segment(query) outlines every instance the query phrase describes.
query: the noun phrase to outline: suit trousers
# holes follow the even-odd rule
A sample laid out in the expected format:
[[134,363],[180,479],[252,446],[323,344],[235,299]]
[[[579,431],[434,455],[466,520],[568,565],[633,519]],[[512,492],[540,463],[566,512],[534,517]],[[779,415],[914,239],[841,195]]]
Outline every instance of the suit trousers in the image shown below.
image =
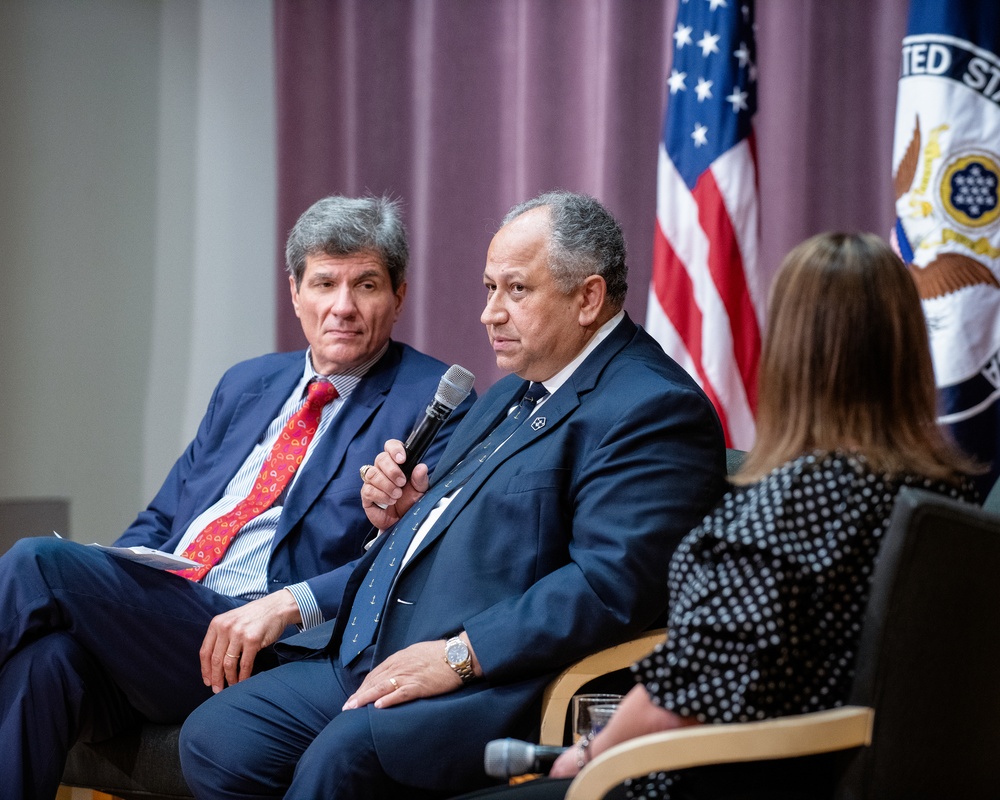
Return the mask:
[[[441,797],[403,786],[385,777],[372,740],[369,713],[392,714],[392,709],[375,709],[371,706],[342,712],[343,703],[360,685],[371,666],[373,647],[369,647],[346,669],[324,651],[255,676],[226,690],[193,712],[181,731],[180,749],[185,780],[198,800],[272,798],[393,800]],[[235,728],[241,732],[238,738],[226,734]]]
[[79,738],[95,741],[114,735],[144,719],[162,723],[180,722],[212,693],[201,678],[199,650],[211,618],[243,603],[175,575],[108,555],[99,549],[53,538],[22,538],[0,560],[0,768],[6,797],[52,797],[56,793],[68,751]]

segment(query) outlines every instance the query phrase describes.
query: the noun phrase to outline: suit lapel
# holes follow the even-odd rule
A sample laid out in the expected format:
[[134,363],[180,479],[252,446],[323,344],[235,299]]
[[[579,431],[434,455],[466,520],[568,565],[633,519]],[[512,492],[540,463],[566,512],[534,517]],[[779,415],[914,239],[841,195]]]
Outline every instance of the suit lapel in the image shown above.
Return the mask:
[[392,386],[400,364],[399,348],[391,346],[383,358],[369,371],[351,394],[330,424],[289,493],[280,518],[275,544],[279,542],[302,517],[334,477],[340,473],[350,443],[371,417],[379,410]]
[[235,403],[228,428],[216,448],[216,462],[211,469],[212,483],[204,488],[203,495],[205,502],[202,511],[217,500],[242,466],[253,449],[263,437],[268,427],[277,416],[292,389],[302,376],[304,365],[301,359],[305,355],[304,351],[296,354],[287,366],[260,378],[257,390],[244,392]]
[[[482,408],[475,407],[465,417],[454,433],[431,478],[431,486],[439,478],[445,475],[476,445],[503,419],[509,409],[525,391],[528,382],[522,380],[512,381],[509,391],[500,392]],[[472,419],[468,417],[475,415]]]
[[[579,405],[576,392],[564,393],[561,388],[531,419],[520,425],[500,449],[479,467],[449,504],[422,542],[404,569],[414,563],[420,555],[438,539],[464,507],[476,497],[481,486],[505,463],[555,430],[566,417]],[[537,424],[544,419],[544,424]]]
[[[402,570],[410,568],[418,559],[442,534],[462,509],[478,494],[478,490],[500,466],[558,429],[580,404],[582,396],[593,390],[607,365],[633,338],[637,329],[626,314],[624,319],[577,369],[566,383],[557,390],[530,419],[520,426],[506,443],[478,469],[448,506]],[[489,419],[496,424],[524,390],[524,382],[520,382],[512,393],[505,393],[480,417],[480,421]],[[460,454],[464,453],[492,429],[475,423],[475,433],[464,437],[470,441]]]

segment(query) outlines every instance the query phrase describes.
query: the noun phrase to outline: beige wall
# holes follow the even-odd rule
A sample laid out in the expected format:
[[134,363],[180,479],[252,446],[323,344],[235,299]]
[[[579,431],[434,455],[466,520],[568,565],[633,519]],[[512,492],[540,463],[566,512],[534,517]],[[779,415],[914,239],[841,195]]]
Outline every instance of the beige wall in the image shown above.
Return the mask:
[[230,363],[274,348],[275,160],[271,2],[262,0],[3,0],[0,4],[0,441],[0,497],[70,497],[72,537],[85,541],[112,541],[148,500],[193,432],[216,379]]

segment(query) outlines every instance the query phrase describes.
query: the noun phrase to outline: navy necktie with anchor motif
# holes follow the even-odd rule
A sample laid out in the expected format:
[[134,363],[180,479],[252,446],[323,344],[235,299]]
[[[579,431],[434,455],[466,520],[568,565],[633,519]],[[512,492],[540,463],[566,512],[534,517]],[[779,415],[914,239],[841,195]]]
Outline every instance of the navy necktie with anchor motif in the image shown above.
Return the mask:
[[414,535],[440,500],[463,486],[480,466],[502,445],[531,414],[537,402],[548,394],[542,383],[531,383],[518,405],[490,434],[483,442],[475,447],[442,480],[435,484],[393,528],[388,539],[371,564],[367,577],[355,597],[340,648],[341,663],[347,666],[367,647],[373,643],[391,586]]

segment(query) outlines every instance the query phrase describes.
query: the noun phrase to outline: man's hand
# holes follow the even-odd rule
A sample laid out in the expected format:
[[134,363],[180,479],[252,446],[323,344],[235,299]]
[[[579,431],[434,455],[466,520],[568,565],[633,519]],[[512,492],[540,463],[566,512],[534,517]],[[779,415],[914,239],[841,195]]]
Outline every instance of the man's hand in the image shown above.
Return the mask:
[[[436,696],[457,690],[463,685],[462,680],[445,659],[445,639],[416,643],[390,656],[370,672],[356,692],[346,700],[343,710],[358,708],[371,703],[377,708],[386,708],[420,698]],[[473,666],[477,675],[482,675],[481,671],[473,653]],[[468,640],[463,633],[462,638]]]
[[414,469],[408,482],[399,465],[405,461],[406,455],[402,441],[392,439],[385,442],[385,450],[376,457],[373,465],[366,470],[361,494],[363,507],[370,522],[381,531],[395,524],[427,490],[429,484],[427,466],[420,463]]
[[215,617],[210,624],[200,650],[201,671],[204,683],[217,693],[227,685],[232,685],[251,676],[255,658],[259,651],[275,642],[287,626],[301,622],[301,613],[292,592],[281,590]]

